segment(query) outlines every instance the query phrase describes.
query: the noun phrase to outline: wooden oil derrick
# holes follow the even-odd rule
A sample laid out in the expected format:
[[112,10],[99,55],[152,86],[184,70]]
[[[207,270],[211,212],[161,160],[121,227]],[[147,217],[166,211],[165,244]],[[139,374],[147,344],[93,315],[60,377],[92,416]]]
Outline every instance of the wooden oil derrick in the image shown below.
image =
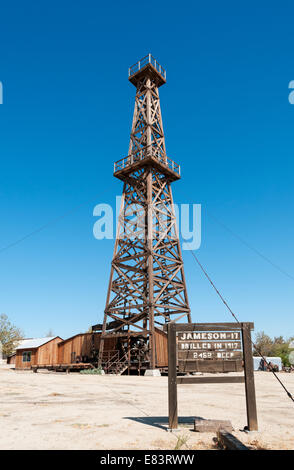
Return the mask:
[[163,324],[185,318],[191,322],[182,258],[172,194],[171,183],[180,179],[180,166],[166,156],[166,152],[158,88],[166,82],[166,72],[150,54],[129,68],[129,81],[137,88],[128,156],[114,163],[114,176],[123,181],[123,193],[106,302],[103,326],[96,325],[93,329],[102,329],[99,356],[99,365],[103,364],[103,355],[104,339],[115,336],[125,341],[126,360],[131,360],[132,339],[137,336],[144,339],[148,350],[149,368],[154,369],[157,365],[157,356],[155,336],[156,328],[162,328]]

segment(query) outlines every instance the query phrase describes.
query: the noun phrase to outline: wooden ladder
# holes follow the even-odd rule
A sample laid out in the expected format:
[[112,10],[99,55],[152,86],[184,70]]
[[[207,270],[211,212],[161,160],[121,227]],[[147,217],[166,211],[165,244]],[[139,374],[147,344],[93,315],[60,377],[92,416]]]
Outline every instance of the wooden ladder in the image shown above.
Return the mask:
[[120,358],[119,355],[119,351],[117,351],[117,353],[113,355],[112,356],[108,361],[103,364],[103,368],[104,370],[107,374],[111,374],[120,375],[128,368],[129,364],[126,354]]

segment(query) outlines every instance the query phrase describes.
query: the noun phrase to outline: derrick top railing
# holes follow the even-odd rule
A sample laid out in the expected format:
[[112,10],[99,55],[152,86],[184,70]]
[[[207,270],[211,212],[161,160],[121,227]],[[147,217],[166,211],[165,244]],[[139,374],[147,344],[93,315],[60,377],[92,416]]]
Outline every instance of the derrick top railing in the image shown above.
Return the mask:
[[139,60],[139,61],[131,66],[128,70],[128,77],[130,78],[146,66],[146,65],[151,64],[162,77],[166,80],[166,71],[151,54],[148,54],[148,55]]
[[165,155],[161,155],[155,147],[151,146],[149,148],[145,147],[119,160],[114,163],[114,173],[125,169],[142,160],[147,159],[151,157],[153,158],[166,167],[174,172],[180,177],[180,165],[175,162],[169,158]]

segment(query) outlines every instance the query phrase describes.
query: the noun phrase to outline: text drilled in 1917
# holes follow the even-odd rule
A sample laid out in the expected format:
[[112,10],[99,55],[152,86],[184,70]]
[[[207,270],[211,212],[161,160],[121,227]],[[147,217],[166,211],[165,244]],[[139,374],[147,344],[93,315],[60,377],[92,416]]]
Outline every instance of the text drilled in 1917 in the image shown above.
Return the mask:
[[178,359],[181,360],[215,359],[240,359],[242,356],[241,348],[240,333],[239,331],[225,332],[195,332],[178,332],[178,339],[177,343]]

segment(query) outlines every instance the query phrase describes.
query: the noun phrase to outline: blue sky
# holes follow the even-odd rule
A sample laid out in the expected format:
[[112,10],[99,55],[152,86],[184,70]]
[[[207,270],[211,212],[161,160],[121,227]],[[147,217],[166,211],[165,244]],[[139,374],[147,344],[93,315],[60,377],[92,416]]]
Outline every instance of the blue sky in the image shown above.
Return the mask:
[[[0,6],[0,80],[3,84],[4,102],[0,107],[0,215],[1,219],[0,250],[50,221],[46,229],[0,253],[0,310],[25,331],[26,336],[42,336],[50,329],[64,338],[77,333],[102,320],[114,241],[96,241],[93,236],[93,207],[100,202],[114,204],[116,195],[121,194],[122,184],[112,176],[113,162],[127,155],[135,91],[127,79],[127,68],[150,51],[167,70],[167,84],[160,89],[161,104],[168,156],[181,164],[182,179],[173,185],[175,203],[202,203],[202,245],[196,253],[231,306],[242,321],[255,321],[256,331],[264,330],[271,335],[294,335],[293,314],[294,259],[293,250],[294,225],[293,216],[293,156],[294,106],[288,102],[288,84],[294,77],[293,52],[293,2],[259,2],[149,2],[147,7],[136,2],[54,1],[49,2],[15,1]],[[183,252],[193,321],[202,322],[232,320],[188,252]],[[286,276],[243,244],[214,219],[219,221],[291,276]],[[53,223],[51,221],[72,210],[67,216]]]

